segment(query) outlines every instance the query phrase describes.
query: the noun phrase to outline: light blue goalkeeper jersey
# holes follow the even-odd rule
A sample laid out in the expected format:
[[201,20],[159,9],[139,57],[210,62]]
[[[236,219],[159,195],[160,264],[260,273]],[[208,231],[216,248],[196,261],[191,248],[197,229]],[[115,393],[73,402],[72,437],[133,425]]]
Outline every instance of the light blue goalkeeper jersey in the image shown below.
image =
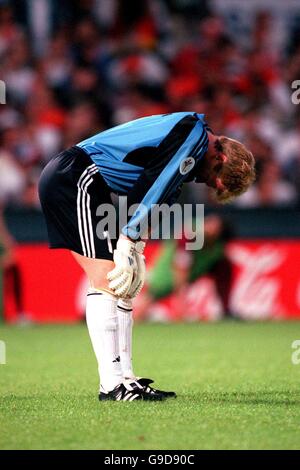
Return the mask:
[[150,216],[152,204],[173,203],[180,192],[180,188],[185,181],[192,181],[196,176],[198,163],[206,152],[208,145],[207,125],[204,119],[204,115],[192,112],[180,112],[174,113],[144,117],[112,128],[95,135],[81,142],[77,146],[83,149],[90,157],[97,166],[101,175],[113,192],[122,195],[127,195],[129,208],[132,204],[142,204],[143,211],[139,207],[121,232],[133,239],[137,239],[139,235],[139,229],[143,224],[143,219]]

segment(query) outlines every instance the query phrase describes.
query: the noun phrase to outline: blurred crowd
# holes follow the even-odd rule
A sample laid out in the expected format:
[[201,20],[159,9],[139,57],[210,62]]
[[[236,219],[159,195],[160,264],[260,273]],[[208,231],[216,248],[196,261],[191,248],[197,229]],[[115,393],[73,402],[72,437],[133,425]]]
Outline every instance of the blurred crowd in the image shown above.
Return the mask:
[[[146,115],[179,111],[194,111],[203,113],[214,132],[240,139],[253,151],[257,162],[257,183],[235,203],[241,207],[272,206],[296,206],[300,200],[300,106],[293,105],[291,99],[291,83],[300,78],[300,30],[288,30],[284,42],[274,41],[274,24],[271,12],[258,11],[248,34],[239,41],[224,18],[217,15],[209,1],[151,0],[72,0],[27,0],[16,2],[0,0],[0,79],[6,83],[7,105],[0,104],[0,204],[14,203],[38,208],[36,185],[41,169],[53,155],[95,133],[117,124]],[[194,201],[203,202],[209,201],[210,196],[202,186],[191,184],[189,192]]]

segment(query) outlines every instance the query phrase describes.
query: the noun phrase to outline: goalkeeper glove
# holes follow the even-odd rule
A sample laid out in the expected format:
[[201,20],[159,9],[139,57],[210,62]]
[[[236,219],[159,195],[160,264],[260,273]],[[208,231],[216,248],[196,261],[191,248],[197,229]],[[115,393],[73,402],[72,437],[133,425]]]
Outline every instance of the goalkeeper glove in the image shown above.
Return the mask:
[[145,280],[146,273],[145,258],[143,254],[145,246],[145,244],[143,241],[135,242],[135,249],[134,253],[135,261],[135,265],[136,269],[134,271],[133,280],[131,286],[127,295],[128,298],[133,298],[137,296],[142,289],[144,284]]
[[107,274],[107,278],[110,282],[109,283],[109,288],[114,292],[116,296],[121,297],[127,297],[132,284],[133,277],[136,270],[135,247],[135,242],[132,241],[126,238],[119,238],[117,243],[116,250],[114,250],[114,261],[115,265],[114,269]]

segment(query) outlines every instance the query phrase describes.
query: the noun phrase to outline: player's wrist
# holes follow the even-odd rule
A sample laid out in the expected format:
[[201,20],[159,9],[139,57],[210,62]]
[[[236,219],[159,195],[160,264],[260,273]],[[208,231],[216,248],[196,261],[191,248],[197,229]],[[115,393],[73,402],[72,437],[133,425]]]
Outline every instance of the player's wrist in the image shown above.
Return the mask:
[[[140,254],[143,254],[145,247],[146,243],[144,241],[140,240],[136,241],[137,240],[133,240],[127,236],[123,234],[120,234],[119,240],[124,240],[126,244],[127,241],[130,245],[131,246],[133,245],[136,252]],[[122,241],[121,243],[123,243]]]
[[128,240],[130,242],[135,243],[135,240],[132,239],[126,235],[122,233],[121,233],[119,237],[119,240]]
[[135,251],[135,242],[126,237],[120,236],[117,242],[117,243],[116,247],[117,251],[125,253],[128,255],[133,256]]

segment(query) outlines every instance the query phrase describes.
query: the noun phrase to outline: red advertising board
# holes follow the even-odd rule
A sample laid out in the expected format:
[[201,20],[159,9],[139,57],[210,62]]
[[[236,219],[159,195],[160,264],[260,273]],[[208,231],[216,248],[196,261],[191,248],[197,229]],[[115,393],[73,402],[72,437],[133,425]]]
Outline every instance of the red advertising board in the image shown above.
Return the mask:
[[[300,319],[300,241],[283,241],[261,240],[259,241],[235,241],[228,244],[227,253],[233,264],[233,282],[230,298],[231,309],[235,314],[249,319],[285,318]],[[17,258],[22,278],[24,309],[35,322],[74,322],[79,320],[84,313],[85,295],[87,283],[84,275],[68,251],[62,250],[49,250],[46,245],[20,245],[17,250]],[[171,297],[152,306],[149,311],[150,318],[164,320],[213,320],[222,316],[222,308],[212,280],[208,277],[203,277],[185,289],[181,297],[175,299]],[[16,320],[16,309],[11,289],[6,288],[4,301],[6,321]],[[159,251],[159,244],[149,244],[146,254],[149,266]],[[137,311],[139,306],[137,301]]]

